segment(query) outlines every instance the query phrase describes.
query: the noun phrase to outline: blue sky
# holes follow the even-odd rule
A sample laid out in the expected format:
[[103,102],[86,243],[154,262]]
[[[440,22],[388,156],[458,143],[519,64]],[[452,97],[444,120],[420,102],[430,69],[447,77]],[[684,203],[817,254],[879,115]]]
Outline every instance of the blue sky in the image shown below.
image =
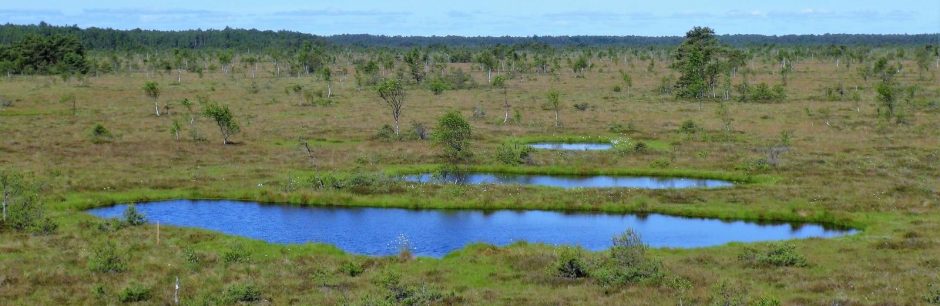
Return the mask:
[[323,35],[351,33],[357,34],[416,35],[520,36],[541,35],[681,35],[695,25],[711,26],[720,34],[925,33],[940,33],[940,0],[896,0],[892,1],[846,0],[818,1],[788,0],[766,1],[599,1],[595,0],[499,1],[482,0],[452,2],[427,0],[415,1],[323,1],[267,0],[263,1],[213,0],[124,1],[112,0],[88,1],[64,0],[0,0],[0,23],[37,23],[42,20],[52,24],[105,27],[124,29],[138,28],[168,30],[222,28],[226,26],[270,30],[283,29]]

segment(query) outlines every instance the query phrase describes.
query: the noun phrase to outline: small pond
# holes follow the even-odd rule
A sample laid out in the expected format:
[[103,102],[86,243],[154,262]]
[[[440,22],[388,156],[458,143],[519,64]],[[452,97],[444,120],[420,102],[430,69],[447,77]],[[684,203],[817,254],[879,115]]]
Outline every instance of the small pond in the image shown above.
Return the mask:
[[503,185],[507,184],[544,186],[566,188],[622,188],[655,189],[709,188],[732,187],[733,183],[728,181],[707,179],[660,177],[624,176],[609,176],[605,175],[585,176],[552,175],[530,174],[514,174],[471,172],[449,172],[435,174],[427,173],[403,176],[403,180],[411,182],[440,184],[444,183],[469,185],[492,184],[498,184]]
[[582,151],[593,151],[608,150],[612,148],[612,144],[608,143],[557,143],[545,142],[543,143],[533,143],[528,145],[534,149],[553,150]]
[[[222,200],[174,200],[136,204],[137,209],[152,223],[205,229],[274,243],[291,244],[314,242],[332,244],[348,252],[367,255],[392,255],[398,252],[398,237],[403,236],[409,239],[414,255],[440,257],[474,242],[481,242],[501,246],[521,241],[551,244],[578,245],[590,250],[603,250],[610,246],[612,237],[628,228],[636,230],[647,244],[654,247],[688,248],[714,246],[732,242],[750,242],[818,237],[823,238],[852,234],[855,230],[839,230],[812,224],[762,224],[750,222],[678,217],[658,214],[641,215],[538,211],[420,210],[380,208],[305,207]],[[88,213],[105,218],[120,217],[126,208],[126,204],[92,209]]]

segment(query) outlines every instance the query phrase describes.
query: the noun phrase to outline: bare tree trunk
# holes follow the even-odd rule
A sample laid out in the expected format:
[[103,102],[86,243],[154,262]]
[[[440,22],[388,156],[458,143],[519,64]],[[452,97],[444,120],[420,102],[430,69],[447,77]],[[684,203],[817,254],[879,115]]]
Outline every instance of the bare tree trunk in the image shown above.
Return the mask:
[[555,127],[559,127],[560,126],[559,119],[559,115],[557,107],[555,110]]
[[331,98],[332,96],[332,81],[329,81],[328,84],[328,98]]
[[178,68],[178,78],[177,83],[180,84],[181,84],[181,77],[182,69],[180,68]]
[[190,127],[193,140],[194,141],[196,141],[198,137],[198,135],[195,124],[194,119],[195,121],[195,116],[192,116],[191,114]]
[[228,140],[228,136],[225,132],[222,126],[220,125],[219,124],[220,132],[223,137],[223,145],[227,145],[229,143]]
[[396,136],[398,136],[400,135],[399,120],[399,116],[395,116],[394,120],[395,126],[395,132]]
[[159,110],[158,101],[155,97],[154,102],[154,103],[156,115],[158,118],[161,114]]
[[508,89],[504,88],[504,105],[505,109],[504,120],[504,124],[508,123],[509,114],[510,108],[510,106],[508,102],[508,95],[507,90]]

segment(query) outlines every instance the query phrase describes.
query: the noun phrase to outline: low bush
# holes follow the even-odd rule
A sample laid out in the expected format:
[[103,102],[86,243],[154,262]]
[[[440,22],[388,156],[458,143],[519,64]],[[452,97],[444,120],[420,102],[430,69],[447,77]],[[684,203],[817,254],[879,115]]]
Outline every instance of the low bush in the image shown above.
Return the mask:
[[566,246],[559,249],[557,253],[556,260],[553,266],[554,271],[556,276],[560,277],[573,279],[578,278],[583,278],[588,276],[588,269],[586,264],[584,252],[579,248]]
[[742,84],[738,89],[740,96],[739,101],[746,102],[752,101],[757,102],[778,102],[786,99],[786,95],[785,88],[781,85],[775,85],[772,87],[763,82],[753,86],[747,86],[746,84]]
[[224,299],[227,304],[244,303],[260,301],[262,298],[262,292],[252,284],[236,284],[230,286],[225,289],[223,296]]
[[924,297],[925,302],[929,304],[940,305],[940,283],[934,283],[929,286],[927,292]]
[[[449,296],[433,288],[424,285],[420,286],[404,284],[398,274],[389,273],[382,276],[377,282],[387,290],[384,302],[394,305],[428,305],[441,303],[446,304],[455,304],[453,303],[444,303],[449,300],[457,300],[453,293]],[[384,303],[367,303],[370,304],[386,304]]]
[[29,232],[35,234],[49,234],[57,230],[57,224],[46,215],[46,208],[41,199],[41,186],[30,177],[16,171],[0,169],[0,190],[3,194],[3,217],[0,221],[0,230],[7,229],[22,232]]
[[339,271],[344,274],[352,277],[356,277],[364,272],[364,269],[362,265],[347,261],[341,264]]
[[610,250],[610,256],[607,260],[603,261],[597,271],[595,276],[601,284],[608,286],[620,286],[645,281],[653,281],[660,280],[665,276],[661,262],[648,257],[647,254],[648,247],[643,243],[639,234],[631,229],[629,229],[612,239],[612,246]]
[[662,169],[670,167],[671,165],[671,161],[667,158],[662,158],[652,161],[649,167]]
[[137,226],[145,224],[146,220],[144,216],[138,212],[135,205],[131,204],[132,205],[128,205],[123,214],[124,218],[124,223],[130,226]]
[[95,124],[91,130],[89,136],[92,143],[96,144],[107,143],[113,141],[113,136],[111,132],[107,128],[100,124]]
[[608,125],[608,131],[612,133],[621,134],[626,134],[636,132],[637,130],[633,123],[631,122],[625,125],[620,123],[612,123]]
[[227,264],[238,263],[246,263],[250,261],[250,253],[245,249],[243,245],[239,244],[233,244],[226,250],[222,253],[223,262]]
[[397,140],[399,137],[395,133],[395,132],[391,125],[385,124],[378,131],[375,136],[375,139],[377,139],[385,141],[390,141]]
[[110,241],[108,241],[92,249],[92,253],[87,265],[92,272],[105,273],[119,273],[127,270],[126,260],[120,256],[114,243]]
[[808,265],[805,257],[797,252],[794,245],[786,243],[773,243],[762,249],[751,247],[747,247],[739,256],[739,260],[750,266],[763,266],[786,267],[804,267]]
[[119,301],[123,303],[128,303],[146,301],[150,299],[152,295],[151,293],[151,289],[139,284],[132,284],[122,290],[119,295]]
[[357,173],[347,174],[327,172],[321,172],[308,177],[307,182],[312,188],[320,190],[343,190],[361,194],[386,193],[391,191],[393,187],[399,184],[398,180],[383,174],[373,173]]
[[680,134],[681,133],[688,134],[694,134],[703,130],[700,126],[693,121],[691,120],[685,120],[681,125],[679,129]]
[[496,159],[504,164],[510,165],[531,164],[532,162],[531,156],[532,148],[525,144],[514,142],[508,142],[500,145],[496,151]]
[[432,78],[429,83],[428,81],[428,86],[431,92],[435,95],[440,95],[446,90],[450,89],[450,84],[447,83],[447,81],[441,78]]
[[423,123],[414,121],[411,124],[411,129],[407,135],[412,139],[420,140],[424,140],[428,139],[428,132],[427,128]]

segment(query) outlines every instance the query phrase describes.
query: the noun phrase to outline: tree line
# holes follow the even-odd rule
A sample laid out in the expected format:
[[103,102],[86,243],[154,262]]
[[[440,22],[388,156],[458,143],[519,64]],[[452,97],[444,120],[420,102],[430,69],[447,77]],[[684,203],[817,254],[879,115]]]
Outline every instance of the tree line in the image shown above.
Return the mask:
[[[10,24],[0,25],[0,44],[12,44],[32,34],[49,36],[58,34],[76,36],[88,50],[162,50],[178,48],[187,49],[234,49],[242,51],[269,49],[279,49],[296,50],[302,47],[304,42],[326,43],[343,46],[394,48],[429,47],[473,47],[503,45],[542,45],[555,47],[614,46],[639,47],[656,46],[675,46],[685,39],[681,36],[530,36],[526,37],[508,36],[493,37],[485,36],[396,36],[357,34],[322,36],[290,31],[265,31],[253,29],[202,29],[178,31],[165,31],[136,29],[130,30],[121,30],[106,28],[49,25],[43,22],[35,25],[22,25]],[[789,46],[848,45],[887,46],[937,44],[940,37],[937,33],[927,34],[862,34],[776,35],[732,34],[716,35],[719,42],[733,46],[749,46],[770,45]]]

